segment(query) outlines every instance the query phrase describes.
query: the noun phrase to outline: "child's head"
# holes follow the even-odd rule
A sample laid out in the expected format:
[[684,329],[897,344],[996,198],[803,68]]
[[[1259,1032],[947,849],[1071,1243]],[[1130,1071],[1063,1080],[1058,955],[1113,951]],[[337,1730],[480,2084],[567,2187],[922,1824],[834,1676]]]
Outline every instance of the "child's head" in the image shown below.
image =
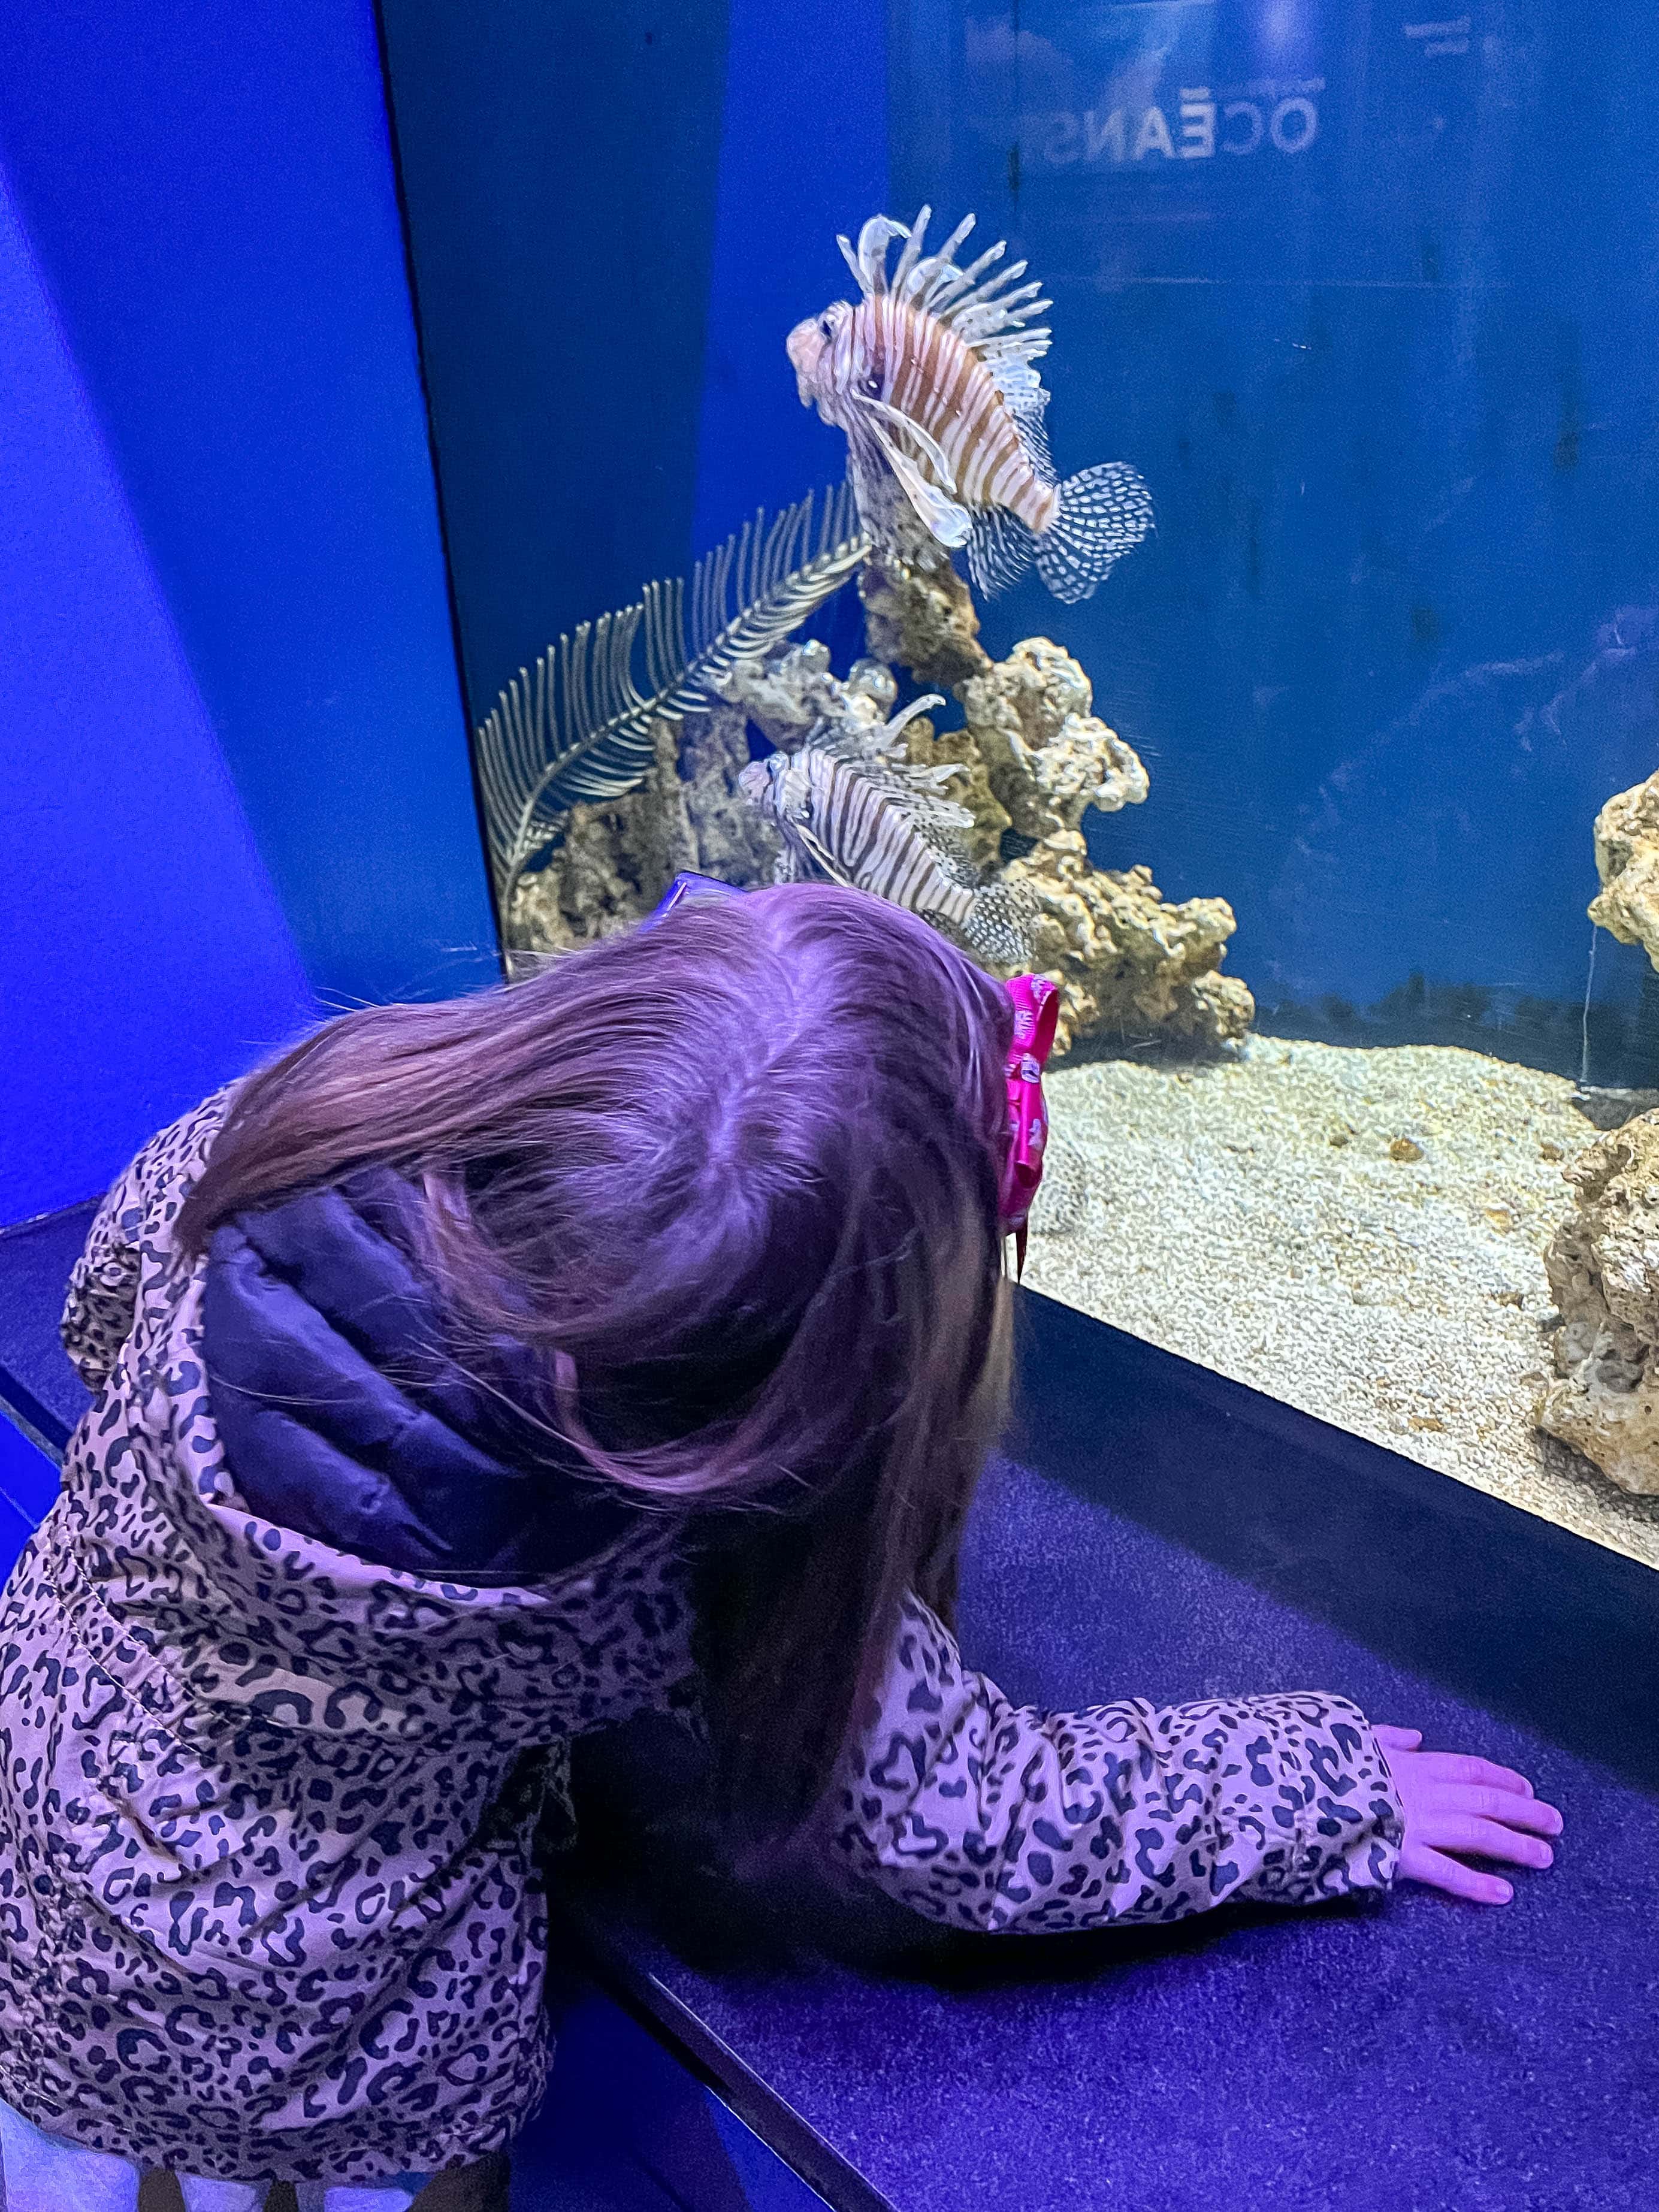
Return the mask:
[[565,957],[514,989],[434,1006],[372,1009],[335,1022],[246,1087],[180,1226],[197,1247],[229,1214],[372,1159],[399,1166],[424,1193],[422,1237],[471,1365],[505,1332],[538,1352],[546,1389],[532,1413],[574,1444],[595,1473],[647,1500],[760,1510],[699,1516],[709,1540],[711,1669],[727,1715],[732,1787],[768,1826],[793,1812],[762,1768],[818,1779],[845,1727],[860,1667],[908,1582],[945,1602],[968,1490],[1002,1417],[1007,1362],[998,1194],[1006,1131],[1006,994],[921,921],[862,894],[804,884],[680,908],[662,923]]

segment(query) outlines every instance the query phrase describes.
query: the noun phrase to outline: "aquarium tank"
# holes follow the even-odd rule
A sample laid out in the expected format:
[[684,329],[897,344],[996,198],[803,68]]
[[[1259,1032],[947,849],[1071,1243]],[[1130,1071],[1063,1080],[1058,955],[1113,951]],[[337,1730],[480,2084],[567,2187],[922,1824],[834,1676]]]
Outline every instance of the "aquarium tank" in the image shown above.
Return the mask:
[[767,0],[381,1],[386,57],[483,826],[510,973],[640,920],[683,868],[742,885],[823,875],[912,905],[996,973],[1043,972],[1063,994],[1048,1091],[1054,1135],[1024,1270],[1034,1289],[1659,1565],[1659,18],[1628,1],[1484,0],[1455,15],[1335,0],[845,0],[833,11]]

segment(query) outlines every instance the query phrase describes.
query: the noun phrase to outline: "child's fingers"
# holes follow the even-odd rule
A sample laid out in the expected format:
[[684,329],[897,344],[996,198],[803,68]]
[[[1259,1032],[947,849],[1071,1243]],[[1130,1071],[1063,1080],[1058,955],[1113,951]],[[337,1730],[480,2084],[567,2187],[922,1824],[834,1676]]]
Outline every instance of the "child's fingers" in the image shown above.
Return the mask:
[[1431,1808],[1431,1818],[1474,1817],[1546,1838],[1559,1837],[1565,1824],[1559,1809],[1534,1797],[1522,1797],[1513,1791],[1485,1785],[1472,1786],[1437,1784],[1433,1796],[1424,1801]]
[[1421,1746],[1422,1732],[1417,1729],[1399,1728],[1383,1724],[1373,1724],[1373,1733],[1385,1749],[1415,1750]]
[[1502,1905],[1512,1900],[1512,1887],[1503,1878],[1478,1871],[1427,1847],[1418,1846],[1401,1856],[1400,1872],[1407,1877],[1457,1897],[1484,1905]]
[[1553,1864],[1553,1852],[1547,1841],[1496,1820],[1468,1813],[1437,1814],[1425,1825],[1425,1844],[1443,1851],[1474,1854],[1486,1858],[1543,1869]]
[[1443,1753],[1425,1753],[1419,1754],[1418,1771],[1424,1778],[1439,1783],[1490,1787],[1529,1798],[1534,1795],[1531,1783],[1520,1773],[1476,1756]]

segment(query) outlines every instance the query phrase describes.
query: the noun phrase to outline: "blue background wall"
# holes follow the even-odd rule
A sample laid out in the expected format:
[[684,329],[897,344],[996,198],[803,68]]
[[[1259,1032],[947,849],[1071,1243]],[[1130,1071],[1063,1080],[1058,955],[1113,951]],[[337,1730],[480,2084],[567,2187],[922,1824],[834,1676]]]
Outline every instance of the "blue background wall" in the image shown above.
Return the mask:
[[716,544],[757,505],[775,509],[841,477],[845,466],[813,411],[801,408],[783,344],[789,329],[821,303],[813,282],[834,286],[844,266],[834,242],[836,230],[855,233],[867,213],[888,203],[888,119],[884,92],[887,46],[887,0],[843,0],[833,9],[802,10],[753,0],[732,0],[720,135],[702,388],[697,428],[694,554]]
[[726,42],[725,1],[502,0],[486,8],[456,8],[450,0],[386,0],[382,13],[461,634],[474,718],[560,629],[632,599],[644,580],[684,567],[690,533]]
[[744,0],[503,0],[463,10],[440,0],[384,0],[382,10],[444,503],[473,719],[486,714],[501,687],[562,630],[632,599],[647,579],[679,574],[760,505],[783,505],[844,472],[798,404],[782,338],[799,312],[802,265],[841,266],[832,234],[885,195],[885,0],[851,0],[830,13]]
[[[1149,859],[1172,894],[1222,890],[1240,911],[1235,963],[1280,1011],[1379,998],[1413,970],[1571,1011],[1585,983],[1591,815],[1659,757],[1655,145],[1640,90],[1659,65],[1659,27],[1630,0],[1586,18],[1559,0],[1484,0],[1465,35],[1436,38],[1336,0],[1212,0],[1095,9],[861,1],[832,18],[743,0],[458,9],[391,0],[387,16],[471,678],[480,704],[556,631],[684,563],[759,501],[775,504],[839,471],[839,441],[798,407],[780,347],[789,321],[845,288],[832,237],[875,205],[966,207],[1030,255],[1055,292],[1053,431],[1065,466],[1126,453],[1153,483],[1161,532],[1086,609],[1065,611],[1030,586],[990,611],[992,644],[1042,628],[1075,647],[1154,772],[1149,806],[1096,826],[1100,860]],[[70,3],[14,15],[0,103],[9,439],[0,466],[8,772],[0,795],[5,975],[0,1220],[82,1196],[156,1122],[330,1004],[465,987],[495,974],[373,24],[360,3]],[[1595,992],[1632,1018],[1590,1073],[1609,1079],[1652,1060],[1646,963],[1602,942]],[[1165,154],[1141,124],[1206,87],[1223,112],[1214,154]],[[1318,128],[1230,154],[1252,131],[1284,98],[1307,100]],[[1102,118],[1127,118],[1123,159]]]
[[[977,210],[983,237],[1006,236],[1053,292],[1050,431],[1062,474],[1109,456],[1132,459],[1153,487],[1160,529],[1088,605],[1063,610],[1031,582],[993,607],[986,630],[994,650],[1039,629],[1072,647],[1094,678],[1100,709],[1143,750],[1152,775],[1149,804],[1096,824],[1097,858],[1114,866],[1146,859],[1170,894],[1223,893],[1240,915],[1232,961],[1267,1003],[1376,1002],[1413,972],[1489,989],[1494,1043],[1524,997],[1555,1002],[1540,1048],[1576,1064],[1591,934],[1592,817],[1605,799],[1659,767],[1659,153],[1648,96],[1659,75],[1659,17],[1636,1],[1474,0],[1463,10],[1380,11],[1357,0],[1188,0],[1082,7],[1073,0],[927,3],[895,9],[894,212]],[[1591,1024],[1593,1077],[1655,1079],[1659,1017],[1645,958],[1601,938],[1595,987],[1626,1018]]]
[[360,0],[108,0],[9,12],[0,105],[0,633],[8,672],[0,800],[0,1220],[13,1220],[87,1195],[158,1123],[329,1006],[464,988],[497,974],[455,672],[428,441],[371,9]]

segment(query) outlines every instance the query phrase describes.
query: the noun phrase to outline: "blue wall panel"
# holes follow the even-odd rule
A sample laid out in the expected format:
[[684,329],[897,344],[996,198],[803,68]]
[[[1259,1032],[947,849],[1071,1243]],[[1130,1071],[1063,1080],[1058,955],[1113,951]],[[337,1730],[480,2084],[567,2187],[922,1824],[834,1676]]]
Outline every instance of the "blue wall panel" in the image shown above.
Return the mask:
[[886,0],[846,0],[828,12],[779,6],[768,0],[731,0],[699,431],[694,543],[699,553],[718,543],[759,505],[775,509],[841,477],[845,455],[829,441],[815,414],[800,407],[784,345],[789,329],[845,290],[850,280],[834,240],[837,229],[851,233],[887,202]]
[[[9,12],[0,97],[0,152],[180,644],[313,984],[331,1002],[454,990],[495,975],[495,956],[454,668],[425,423],[371,5],[357,0],[64,0]],[[91,666],[79,671],[82,714],[113,731],[132,691],[101,695]],[[193,812],[196,783],[158,757],[155,803]]]
[[641,0],[549,7],[515,0],[463,10],[431,0],[383,0],[390,76],[468,685],[474,716],[559,632],[633,598],[649,577],[680,574],[761,504],[775,507],[841,476],[842,464],[799,406],[783,347],[788,328],[840,285],[835,228],[859,222],[886,193],[885,0],[853,0],[830,16],[744,0],[702,0],[665,11]]
[[156,1127],[303,1024],[312,1007],[302,969],[226,769],[154,566],[2,176],[0,182],[0,664],[6,669],[0,784],[0,1223],[77,1201],[101,1186]]

